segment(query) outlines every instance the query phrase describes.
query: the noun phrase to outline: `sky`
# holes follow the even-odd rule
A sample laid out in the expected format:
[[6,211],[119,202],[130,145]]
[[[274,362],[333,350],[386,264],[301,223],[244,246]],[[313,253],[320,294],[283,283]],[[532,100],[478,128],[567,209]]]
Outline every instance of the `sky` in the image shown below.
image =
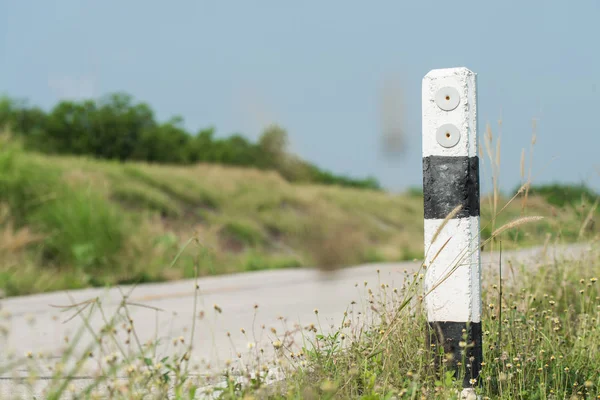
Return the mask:
[[[526,171],[530,164],[533,183],[585,183],[600,191],[600,127],[600,0],[554,1],[361,1],[345,0],[311,1],[214,1],[192,0],[162,1],[0,0],[0,92],[48,109],[62,99],[96,98],[112,92],[126,92],[151,106],[162,121],[179,114],[190,132],[213,126],[220,137],[240,133],[254,140],[271,122],[283,126],[289,133],[292,152],[335,173],[358,177],[374,176],[391,192],[422,185],[421,122],[421,86],[423,76],[434,68],[467,67],[478,74],[479,137],[483,137],[488,122],[495,138],[501,135],[500,187],[507,192],[521,183],[521,152],[526,149]],[[384,145],[383,134],[387,126],[399,133],[399,146]],[[491,174],[488,161],[482,160],[482,191],[490,190]],[[537,138],[530,158],[533,120],[537,122]]]

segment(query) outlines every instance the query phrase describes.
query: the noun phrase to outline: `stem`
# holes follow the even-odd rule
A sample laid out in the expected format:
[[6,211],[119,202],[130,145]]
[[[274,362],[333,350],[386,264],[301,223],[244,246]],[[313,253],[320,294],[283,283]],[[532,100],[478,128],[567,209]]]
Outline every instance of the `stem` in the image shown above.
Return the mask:
[[500,350],[501,344],[502,322],[502,242],[500,239],[499,244],[499,250],[500,248],[499,257],[499,322],[498,320],[499,325],[498,330],[498,347]]

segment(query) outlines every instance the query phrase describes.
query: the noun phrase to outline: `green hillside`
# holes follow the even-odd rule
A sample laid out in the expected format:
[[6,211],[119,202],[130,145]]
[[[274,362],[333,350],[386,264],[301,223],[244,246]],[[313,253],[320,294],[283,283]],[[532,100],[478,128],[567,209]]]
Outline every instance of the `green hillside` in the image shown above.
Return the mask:
[[380,189],[379,183],[372,177],[361,179],[339,175],[323,169],[289,152],[287,131],[276,125],[267,126],[255,143],[240,133],[234,133],[227,137],[217,137],[215,127],[206,127],[195,132],[185,129],[183,118],[175,116],[166,121],[158,121],[154,111],[147,103],[135,101],[133,97],[124,93],[114,93],[99,98],[74,101],[62,100],[47,111],[26,101],[0,95],[0,128],[6,127],[21,139],[26,149],[48,154],[89,156],[94,158],[123,161],[143,161],[162,164],[187,165],[202,163],[247,167],[270,171],[276,171],[289,182],[313,183],[373,189]]
[[[422,199],[418,192],[404,195],[391,195],[383,191],[290,183],[276,172],[205,164],[186,166],[161,166],[135,162],[103,161],[86,157],[49,156],[25,151],[16,142],[3,138],[0,150],[0,287],[8,295],[120,283],[158,281],[193,277],[196,267],[201,275],[221,274],[243,271],[316,266],[327,269],[365,262],[402,260],[418,258],[422,255]],[[540,199],[530,197],[524,215],[546,215],[548,219],[527,227],[525,232],[511,231],[504,245],[543,243],[547,232],[559,232],[563,238],[576,238],[584,216],[575,209],[555,209]],[[518,199],[498,219],[496,226],[521,215],[521,205]],[[490,214],[483,199],[483,235],[491,234]]]

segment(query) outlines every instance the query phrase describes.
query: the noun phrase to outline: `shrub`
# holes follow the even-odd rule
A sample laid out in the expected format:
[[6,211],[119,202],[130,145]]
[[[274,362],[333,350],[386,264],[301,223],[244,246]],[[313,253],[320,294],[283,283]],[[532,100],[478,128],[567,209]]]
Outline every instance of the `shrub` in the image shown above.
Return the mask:
[[45,264],[70,265],[89,271],[116,267],[115,261],[125,235],[125,223],[114,206],[95,193],[76,189],[63,182],[59,171],[37,163],[34,159],[25,157],[17,144],[3,143],[0,153],[0,202],[7,204],[17,227],[31,226],[36,232],[46,235],[42,247],[43,260]]
[[265,242],[265,238],[263,233],[249,223],[238,221],[229,221],[221,228],[220,233],[221,237],[226,241],[230,241],[233,245],[257,247]]
[[584,202],[593,202],[598,196],[598,194],[584,184],[574,185],[570,185],[554,183],[555,184],[532,186],[529,190],[529,195],[537,195],[543,197],[548,203],[558,207],[573,206],[577,206]]
[[27,147],[44,153],[75,154],[122,161],[133,160],[167,164],[187,164],[203,162],[276,170],[287,180],[293,182],[309,182],[372,189],[381,189],[375,178],[359,179],[336,175],[315,166],[288,153],[287,147],[288,139],[286,131],[277,125],[267,127],[257,142],[253,143],[239,133],[226,138],[216,138],[214,128],[203,129],[194,136],[184,129],[182,117],[174,117],[165,123],[158,123],[152,110],[146,103],[135,103],[131,95],[123,93],[113,93],[97,100],[61,101],[49,112],[6,97],[0,98],[0,127],[6,125],[22,136]]

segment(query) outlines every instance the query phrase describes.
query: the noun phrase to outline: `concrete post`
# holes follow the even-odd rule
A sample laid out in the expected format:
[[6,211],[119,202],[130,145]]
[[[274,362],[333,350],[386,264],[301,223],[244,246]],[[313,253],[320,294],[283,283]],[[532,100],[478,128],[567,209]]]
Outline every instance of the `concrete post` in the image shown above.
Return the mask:
[[[431,70],[423,79],[422,92],[422,124],[425,260],[426,271],[425,282],[425,301],[430,331],[428,338],[430,347],[438,353],[443,347],[446,360],[435,359],[438,363],[443,362],[448,369],[464,372],[463,388],[469,388],[477,384],[482,360],[481,299],[479,233],[480,219],[479,158],[478,160],[476,74],[465,68]],[[450,218],[445,220],[457,206],[461,208]]]

